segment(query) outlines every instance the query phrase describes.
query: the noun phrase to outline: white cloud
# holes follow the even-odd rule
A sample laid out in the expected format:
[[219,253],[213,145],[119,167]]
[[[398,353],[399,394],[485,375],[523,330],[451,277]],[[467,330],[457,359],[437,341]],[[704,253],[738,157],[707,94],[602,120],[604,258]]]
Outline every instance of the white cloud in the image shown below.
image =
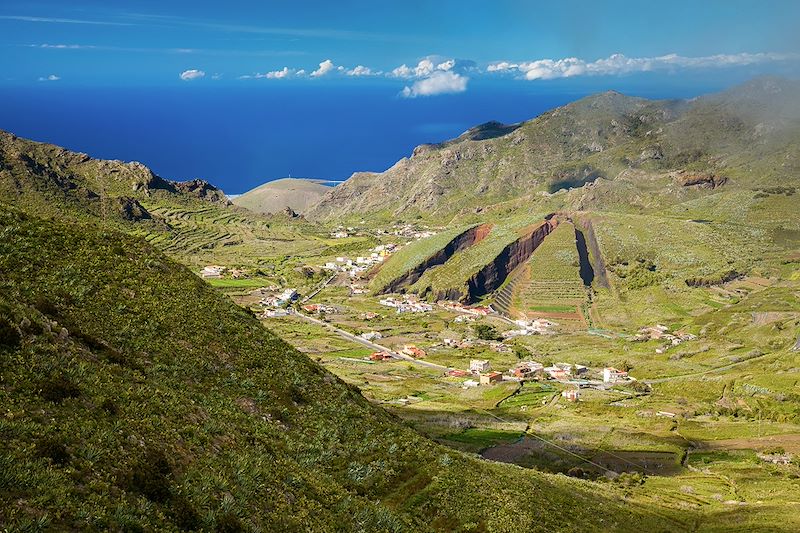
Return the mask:
[[455,65],[456,65],[456,61],[453,59],[449,59],[436,65],[436,70],[447,71],[452,70]]
[[671,70],[681,68],[717,68],[741,66],[772,62],[794,60],[800,59],[797,54],[755,53],[741,53],[739,54],[720,54],[708,56],[688,57],[673,54],[651,57],[628,57],[622,54],[614,54],[606,58],[590,61],[572,57],[555,60],[551,59],[541,59],[527,62],[515,63],[504,61],[491,63],[486,67],[486,72],[517,72],[529,80],[545,80],[587,75],[594,76],[620,75],[638,72],[646,72],[658,70]]
[[370,76],[374,74],[372,70],[368,67],[362,65],[358,65],[352,69],[347,71],[347,76],[354,76],[358,77],[363,76]]
[[492,63],[487,66],[487,72],[504,72],[510,70],[516,70],[519,66],[518,64],[505,61],[500,62]]
[[288,67],[284,67],[284,68],[280,70],[267,72],[263,77],[270,79],[282,79],[287,77],[294,73],[294,69],[290,70]]
[[62,78],[54,74],[51,74],[46,77],[40,77],[39,76],[38,81],[58,81]]
[[205,76],[205,72],[201,70],[194,69],[190,69],[182,72],[179,76],[181,80],[185,81],[189,81],[202,78]]
[[450,71],[443,71],[439,70],[432,73],[429,77],[416,81],[413,85],[405,87],[401,93],[402,97],[413,98],[420,96],[430,96],[442,94],[448,94],[465,92],[469,78]]
[[334,64],[329,58],[319,64],[319,68],[310,74],[313,77],[320,77],[324,76],[332,71],[336,68]]
[[[404,64],[392,70],[390,75],[394,77],[403,78],[422,78],[431,75],[437,67],[431,59],[426,58],[419,61],[415,67],[410,67]],[[445,65],[445,63],[441,63],[441,65]],[[441,69],[445,71],[449,69]]]
[[84,49],[93,49],[97,47],[90,45],[68,44],[54,44],[45,43],[37,45],[28,45],[32,47],[44,49],[67,49],[71,50]]

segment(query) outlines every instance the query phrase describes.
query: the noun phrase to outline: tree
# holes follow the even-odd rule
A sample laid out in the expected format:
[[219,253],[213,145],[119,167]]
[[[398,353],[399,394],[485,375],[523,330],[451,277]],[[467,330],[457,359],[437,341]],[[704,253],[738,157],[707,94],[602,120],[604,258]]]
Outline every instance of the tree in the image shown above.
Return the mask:
[[517,358],[521,360],[526,359],[533,359],[533,353],[526,347],[519,344],[513,345],[513,351]]
[[493,340],[500,340],[503,338],[498,333],[495,327],[487,324],[478,324],[473,327],[476,335],[479,339],[492,341]]

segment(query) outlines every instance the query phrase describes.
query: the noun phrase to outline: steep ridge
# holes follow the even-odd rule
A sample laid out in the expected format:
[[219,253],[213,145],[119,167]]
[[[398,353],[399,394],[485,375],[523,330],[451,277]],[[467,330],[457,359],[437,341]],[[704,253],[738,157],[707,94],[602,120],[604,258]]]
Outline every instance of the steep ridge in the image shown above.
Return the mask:
[[[400,219],[444,217],[524,197],[533,202],[551,202],[549,209],[579,209],[579,205],[566,205],[575,198],[549,198],[553,194],[603,179],[611,197],[618,188],[623,199],[643,192],[660,197],[653,205],[657,210],[684,197],[685,191],[665,183],[658,191],[647,187],[649,181],[665,173],[685,170],[691,174],[717,176],[724,187],[744,187],[756,184],[781,184],[787,172],[795,177],[800,170],[798,139],[800,132],[800,82],[774,78],[760,78],[729,90],[687,101],[654,101],[622,95],[613,91],[594,95],[545,113],[535,119],[506,127],[495,123],[475,128],[450,141],[417,147],[409,158],[403,158],[383,173],[358,173],[330,192],[308,211],[308,217],[324,220],[364,217]],[[625,180],[617,186],[615,178],[627,171],[634,171],[639,180]]]
[[451,240],[444,247],[440,249],[413,268],[391,282],[377,292],[384,293],[400,292],[406,287],[414,284],[424,273],[427,269],[443,264],[448,260],[456,253],[480,241],[488,235],[491,230],[491,224],[481,224],[468,229]]
[[547,236],[552,231],[558,226],[559,222],[557,218],[551,217],[533,229],[526,235],[510,244],[493,260],[467,281],[467,294],[461,298],[471,302],[484,295],[492,292],[501,286],[509,274],[526,261]]
[[206,181],[197,179],[184,182],[171,181],[158,176],[141,163],[101,160],[53,145],[22,139],[8,132],[0,131],[0,200],[19,205],[41,216],[69,219],[79,217],[102,218],[107,223],[126,225],[131,222],[147,221],[152,224],[152,218],[141,202],[158,198],[170,199],[177,202],[201,202],[225,205],[227,200],[223,192]]
[[591,529],[602,512],[605,526],[618,531],[674,531],[688,526],[630,502],[623,503],[621,489],[484,462],[428,442],[262,327],[248,314],[140,239],[88,226],[43,221],[0,204],[0,402],[5,407],[0,432],[0,524],[11,530],[37,528],[72,530],[454,531],[480,522],[487,531],[554,531],[568,526]]
[[[544,222],[523,229],[521,234],[490,256],[482,257],[478,268],[466,277],[458,279],[458,282],[448,287],[441,287],[421,278],[412,289],[423,297],[434,300],[455,300],[464,303],[471,303],[480,297],[489,293],[500,287],[506,278],[516,267],[525,262],[544,239],[558,224],[558,219],[549,216]],[[457,259],[455,255],[450,261]],[[443,264],[446,268],[449,263]]]

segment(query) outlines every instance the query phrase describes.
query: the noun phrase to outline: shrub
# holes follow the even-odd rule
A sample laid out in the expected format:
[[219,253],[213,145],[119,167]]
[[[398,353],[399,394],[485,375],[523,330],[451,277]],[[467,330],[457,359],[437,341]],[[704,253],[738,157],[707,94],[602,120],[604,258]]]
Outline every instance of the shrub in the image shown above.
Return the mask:
[[238,533],[244,531],[244,528],[239,518],[233,512],[226,512],[218,516],[215,530],[219,533]]
[[50,459],[54,464],[61,465],[68,463],[71,457],[65,444],[60,439],[52,437],[46,437],[41,439],[36,443],[35,448],[34,455],[39,458],[43,458]]
[[500,336],[494,326],[489,325],[485,324],[476,324],[473,328],[477,337],[483,340],[502,340],[502,336]]
[[0,348],[7,348],[12,349],[18,347],[21,341],[21,336],[18,330],[10,320],[4,317],[0,317]]
[[114,401],[107,398],[103,400],[100,406],[102,410],[111,415],[114,415],[118,414],[118,408]]
[[70,398],[77,398],[80,394],[80,389],[64,375],[52,376],[44,381],[41,385],[41,396],[46,400],[56,403],[60,403],[64,400]]
[[181,529],[188,530],[195,530],[199,529],[201,522],[200,516],[188,500],[183,495],[176,495],[170,500],[171,515],[173,520]]
[[141,458],[133,464],[131,471],[128,477],[129,481],[128,485],[130,489],[143,495],[152,501],[161,503],[167,501],[170,496],[170,485],[172,470],[163,452],[157,449],[149,448]]

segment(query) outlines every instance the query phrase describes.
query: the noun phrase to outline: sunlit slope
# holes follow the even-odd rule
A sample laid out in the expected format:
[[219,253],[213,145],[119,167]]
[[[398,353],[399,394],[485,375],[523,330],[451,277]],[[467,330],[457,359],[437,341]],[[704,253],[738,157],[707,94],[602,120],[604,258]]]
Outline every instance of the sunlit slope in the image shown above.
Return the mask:
[[426,441],[262,327],[249,315],[141,240],[83,226],[42,221],[3,207],[0,214],[0,402],[5,408],[0,424],[0,523],[9,528],[176,530],[180,528],[218,530],[410,531],[480,529],[487,531],[551,531],[577,527],[591,529],[601,514],[607,527],[622,531],[685,529],[686,525],[620,500],[615,488],[481,462]]

